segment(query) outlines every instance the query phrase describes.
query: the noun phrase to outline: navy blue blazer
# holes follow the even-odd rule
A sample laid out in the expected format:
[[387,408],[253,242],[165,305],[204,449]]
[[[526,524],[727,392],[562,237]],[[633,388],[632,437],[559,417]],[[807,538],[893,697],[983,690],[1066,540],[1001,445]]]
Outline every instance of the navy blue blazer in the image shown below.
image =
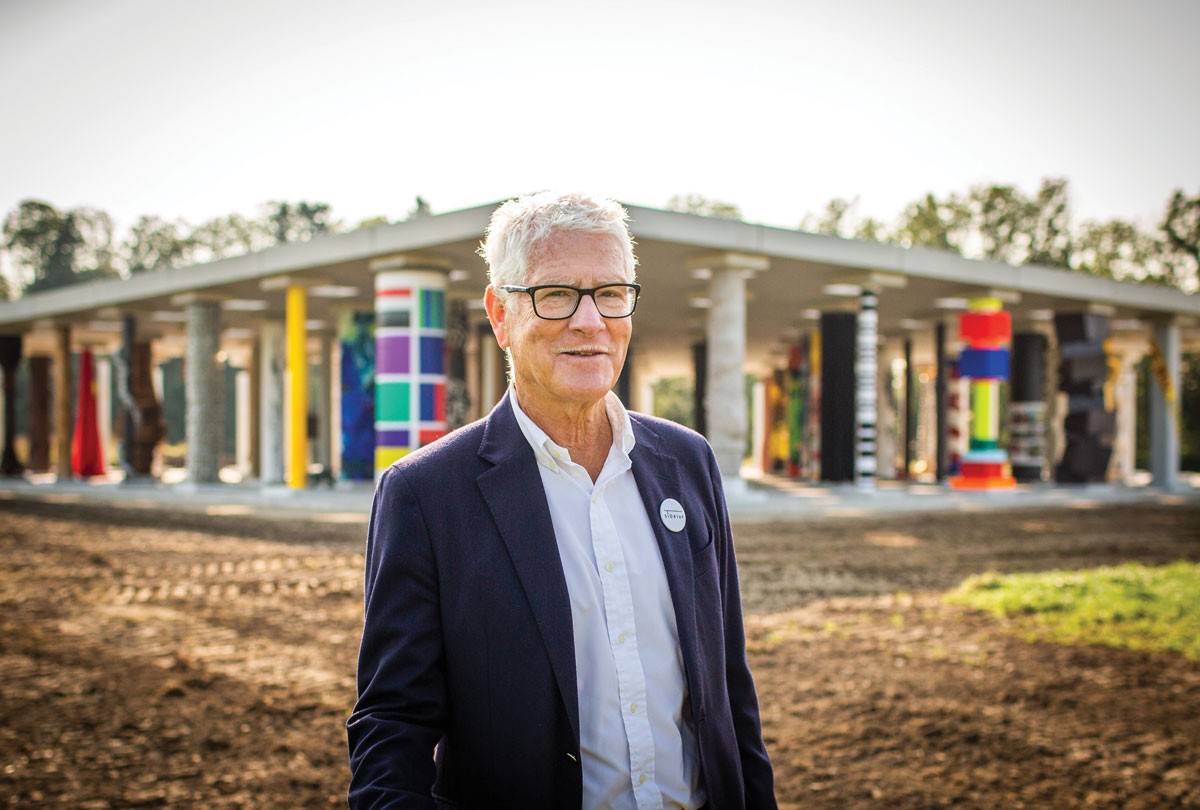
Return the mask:
[[[384,472],[375,494],[366,553],[365,621],[358,670],[358,700],[347,724],[352,776],[348,796],[351,808],[580,808],[582,800],[577,687],[570,603],[550,515],[536,462],[506,396],[489,416],[405,457]],[[660,547],[675,611],[709,810],[775,809],[772,768],[762,739],[757,699],[747,661],[733,542],[716,460],[700,435],[664,420],[631,412],[636,445],[631,454],[632,469]],[[659,520],[660,504],[669,497],[681,502],[687,517],[684,531],[673,534]]]

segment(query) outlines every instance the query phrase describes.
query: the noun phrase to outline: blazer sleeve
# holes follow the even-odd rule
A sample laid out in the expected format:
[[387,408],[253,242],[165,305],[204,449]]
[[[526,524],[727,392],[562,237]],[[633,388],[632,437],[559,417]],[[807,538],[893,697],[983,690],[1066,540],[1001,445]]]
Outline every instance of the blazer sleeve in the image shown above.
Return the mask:
[[376,490],[369,527],[365,566],[365,617],[357,674],[358,699],[347,724],[351,772],[348,800],[351,809],[433,808],[432,790],[435,779],[434,749],[444,733],[446,722],[446,691],[436,562],[429,533],[417,498],[402,471],[392,467],[385,472]]
[[738,575],[731,526],[720,472],[711,448],[708,453],[709,475],[713,491],[712,496],[718,516],[718,539],[722,542],[720,563],[726,657],[725,670],[738,751],[742,767],[745,807],[755,810],[774,810],[777,806],[774,790],[772,766],[763,739],[756,689],[746,656],[745,636]]

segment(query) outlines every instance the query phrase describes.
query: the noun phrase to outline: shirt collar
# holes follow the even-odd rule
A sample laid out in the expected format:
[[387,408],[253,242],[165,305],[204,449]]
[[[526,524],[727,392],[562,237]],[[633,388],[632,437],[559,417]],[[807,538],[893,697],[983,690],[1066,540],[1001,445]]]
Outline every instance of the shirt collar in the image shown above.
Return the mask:
[[[515,388],[510,386],[508,393],[516,420],[525,438],[533,450],[538,463],[552,470],[559,470],[561,465],[570,461],[569,452],[555,442],[521,409]],[[626,461],[636,443],[629,414],[615,393],[608,391],[604,400],[607,415],[613,435],[613,447],[617,449]]]

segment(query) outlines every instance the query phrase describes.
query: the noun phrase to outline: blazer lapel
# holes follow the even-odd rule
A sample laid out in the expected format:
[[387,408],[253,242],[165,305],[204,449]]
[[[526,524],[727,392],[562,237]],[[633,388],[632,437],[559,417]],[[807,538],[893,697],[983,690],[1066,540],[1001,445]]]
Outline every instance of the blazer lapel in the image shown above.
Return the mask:
[[549,509],[534,455],[517,424],[506,394],[489,417],[479,454],[494,465],[478,477],[478,483],[506,546],[536,621],[577,741],[579,737],[578,692],[570,602]]
[[[632,420],[637,444],[631,454],[635,479],[661,552],[675,613],[680,645],[693,704],[697,706],[702,694],[698,673],[698,655],[695,596],[693,574],[692,551],[687,529],[681,532],[669,532],[660,517],[661,505],[669,497],[685,505],[690,500],[685,492],[678,463],[673,457],[658,453],[658,437],[636,420]],[[701,514],[689,515],[689,520],[701,520]]]

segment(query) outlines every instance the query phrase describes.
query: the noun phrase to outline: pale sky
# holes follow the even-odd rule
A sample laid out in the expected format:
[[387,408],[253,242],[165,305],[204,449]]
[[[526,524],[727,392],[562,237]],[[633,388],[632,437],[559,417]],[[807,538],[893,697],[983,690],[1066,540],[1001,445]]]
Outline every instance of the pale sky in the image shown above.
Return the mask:
[[64,208],[86,205],[110,212],[121,235],[141,213],[198,222],[235,211],[250,214],[272,199],[325,201],[350,224],[377,214],[402,219],[419,193],[440,213],[543,188],[584,188],[634,204],[663,207],[674,193],[694,192],[739,205],[747,219],[790,228],[833,197],[860,198],[859,212],[889,221],[925,192],[943,195],[980,183],[1012,183],[1031,194],[1044,176],[1065,176],[1071,183],[1074,220],[1118,217],[1155,225],[1173,188],[1200,194],[1199,3],[1194,0],[972,2],[933,0],[741,0],[721,3],[699,0],[342,2],[215,0],[0,0],[0,215],[32,196]]

